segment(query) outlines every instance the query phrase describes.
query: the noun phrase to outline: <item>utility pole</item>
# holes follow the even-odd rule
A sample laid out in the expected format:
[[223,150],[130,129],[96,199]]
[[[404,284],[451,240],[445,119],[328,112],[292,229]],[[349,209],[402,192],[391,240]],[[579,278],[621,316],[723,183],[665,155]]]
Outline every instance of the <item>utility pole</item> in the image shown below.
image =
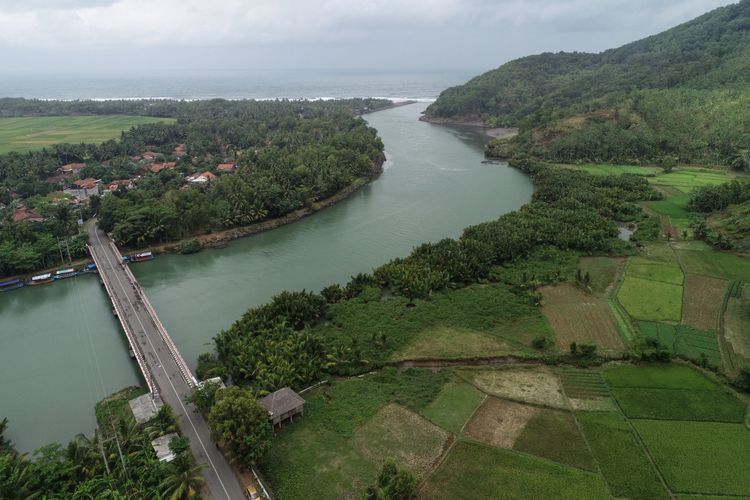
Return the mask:
[[62,245],[59,237],[57,237],[58,246],[60,254],[61,259],[61,263],[63,263],[65,262],[62,249]]
[[97,441],[99,450],[101,454],[107,473],[107,475],[111,475],[111,473],[105,453],[104,454],[103,442],[102,440],[98,438],[98,429],[95,429],[95,438]]

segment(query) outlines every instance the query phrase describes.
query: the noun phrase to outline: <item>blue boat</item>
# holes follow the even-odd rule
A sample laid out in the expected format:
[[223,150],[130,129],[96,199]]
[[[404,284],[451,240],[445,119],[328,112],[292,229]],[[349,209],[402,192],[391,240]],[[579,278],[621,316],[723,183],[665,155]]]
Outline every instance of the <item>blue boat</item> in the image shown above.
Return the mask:
[[23,287],[24,285],[23,281],[19,279],[15,279],[0,283],[0,292],[4,292]]
[[83,268],[83,272],[98,272],[97,267],[95,263],[89,263]]

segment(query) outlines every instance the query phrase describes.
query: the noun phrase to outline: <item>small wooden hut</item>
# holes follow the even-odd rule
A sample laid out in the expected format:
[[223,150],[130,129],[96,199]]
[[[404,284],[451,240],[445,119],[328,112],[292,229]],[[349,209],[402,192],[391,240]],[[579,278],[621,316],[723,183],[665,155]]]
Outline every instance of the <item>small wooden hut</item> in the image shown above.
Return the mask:
[[268,411],[269,419],[273,426],[280,425],[284,421],[288,419],[293,421],[293,417],[298,414],[304,415],[304,399],[291,389],[287,387],[285,387],[270,394],[259,400],[259,404]]

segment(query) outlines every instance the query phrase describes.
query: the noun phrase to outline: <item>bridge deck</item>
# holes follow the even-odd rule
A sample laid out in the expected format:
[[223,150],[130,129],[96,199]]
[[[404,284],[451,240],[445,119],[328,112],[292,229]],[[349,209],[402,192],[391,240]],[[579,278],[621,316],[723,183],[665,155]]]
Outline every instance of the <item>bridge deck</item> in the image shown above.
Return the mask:
[[130,344],[150,391],[172,407],[177,418],[182,434],[190,439],[191,449],[198,464],[204,464],[203,473],[208,494],[215,499],[227,498],[238,499],[243,497],[242,488],[227,460],[211,441],[209,429],[204,419],[192,406],[184,402],[195,383],[193,375],[128,267],[121,264],[121,255],[107,235],[93,225],[90,230],[89,249],[96,263],[100,275]]

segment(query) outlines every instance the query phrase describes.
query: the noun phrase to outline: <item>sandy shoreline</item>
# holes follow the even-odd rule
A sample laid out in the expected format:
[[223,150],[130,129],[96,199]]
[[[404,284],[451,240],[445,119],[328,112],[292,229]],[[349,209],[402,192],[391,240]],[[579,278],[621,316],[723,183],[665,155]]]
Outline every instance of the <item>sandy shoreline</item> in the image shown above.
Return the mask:
[[453,119],[437,117],[430,117],[426,115],[422,115],[419,119],[421,121],[438,125],[451,125],[477,127],[483,129],[486,135],[494,139],[508,139],[518,135],[518,129],[510,127],[501,127],[487,128],[483,121],[475,118],[459,119]]

